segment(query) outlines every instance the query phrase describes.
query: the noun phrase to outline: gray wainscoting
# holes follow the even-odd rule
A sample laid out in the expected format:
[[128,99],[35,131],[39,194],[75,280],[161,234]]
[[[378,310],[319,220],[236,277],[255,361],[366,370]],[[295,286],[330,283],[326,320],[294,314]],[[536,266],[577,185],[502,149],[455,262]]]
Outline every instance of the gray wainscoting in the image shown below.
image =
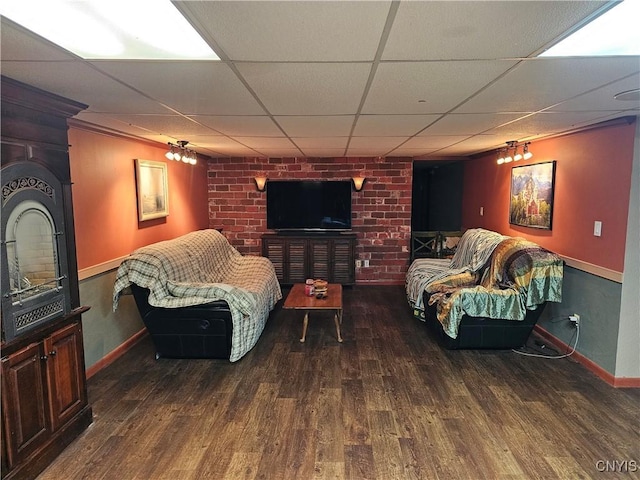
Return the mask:
[[112,302],[113,287],[116,275],[116,269],[82,280],[79,287],[81,304],[91,306],[90,310],[83,315],[83,335],[85,355],[85,363],[87,370],[144,328],[144,326],[137,309],[132,295],[121,296],[118,309],[113,313]]
[[563,303],[548,303],[539,322],[540,326],[568,345],[573,345],[574,341],[575,330],[565,318],[569,315],[575,313],[580,314],[580,331],[577,351],[611,374],[615,375],[618,336],[620,317],[622,284],[570,267],[565,265],[564,270],[563,293]]

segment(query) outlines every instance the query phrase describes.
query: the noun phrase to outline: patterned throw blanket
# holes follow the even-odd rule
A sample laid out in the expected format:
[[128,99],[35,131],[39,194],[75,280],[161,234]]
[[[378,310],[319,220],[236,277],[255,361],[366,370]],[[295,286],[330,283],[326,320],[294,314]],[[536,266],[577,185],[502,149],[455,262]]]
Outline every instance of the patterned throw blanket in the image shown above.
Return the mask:
[[428,304],[437,304],[437,318],[442,323],[444,331],[452,338],[457,338],[459,324],[464,315],[496,319],[521,320],[525,318],[526,312],[547,301],[562,302],[563,262],[559,257],[534,243],[521,238],[504,239],[492,252],[489,265],[478,283],[473,277],[461,280],[455,276],[443,278],[429,284],[426,291],[432,293]]
[[423,293],[428,290],[431,283],[438,282],[447,278],[451,286],[475,284],[479,281],[479,270],[485,265],[494,249],[506,237],[495,232],[479,228],[467,230],[460,239],[455,254],[451,260],[441,259],[417,259],[411,265],[407,273],[405,287],[408,301],[413,310],[413,315],[424,321],[425,317],[423,301]]
[[273,265],[267,258],[255,256],[242,256],[219,231],[211,229],[193,232],[172,240],[160,242],[138,249],[123,261],[118,270],[113,292],[113,307],[114,311],[123,292],[133,283],[150,290],[149,304],[156,307],[175,308],[205,304],[217,300],[225,300],[229,305],[233,321],[232,344],[230,361],[237,361],[255,345],[263,330],[270,312],[282,295]]

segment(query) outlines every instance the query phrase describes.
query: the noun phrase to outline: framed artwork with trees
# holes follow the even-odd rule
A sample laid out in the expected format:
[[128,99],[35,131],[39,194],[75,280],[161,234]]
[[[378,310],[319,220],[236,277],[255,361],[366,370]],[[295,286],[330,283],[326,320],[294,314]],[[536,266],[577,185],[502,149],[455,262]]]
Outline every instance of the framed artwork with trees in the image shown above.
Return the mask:
[[513,167],[511,175],[511,188],[509,208],[509,220],[510,224],[528,227],[551,230],[552,226],[554,195],[554,188],[556,161],[551,161],[543,163]]

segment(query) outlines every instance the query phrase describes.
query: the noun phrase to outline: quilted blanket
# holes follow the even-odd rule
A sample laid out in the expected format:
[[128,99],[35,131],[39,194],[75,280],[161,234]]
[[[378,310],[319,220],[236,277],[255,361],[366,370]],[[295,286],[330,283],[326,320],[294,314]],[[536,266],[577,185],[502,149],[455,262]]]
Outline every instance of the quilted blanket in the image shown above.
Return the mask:
[[562,302],[563,262],[557,255],[523,238],[514,237],[503,240],[492,252],[489,265],[478,284],[475,278],[459,279],[455,276],[442,278],[429,284],[426,291],[432,293],[428,304],[437,304],[437,316],[446,334],[453,338],[457,337],[459,324],[465,314],[470,316],[496,319],[521,320],[525,318],[526,312],[547,301]]
[[485,265],[494,249],[506,237],[496,232],[478,228],[467,230],[460,239],[455,253],[452,259],[416,259],[411,265],[406,276],[405,288],[408,301],[413,310],[413,315],[424,321],[424,313],[423,294],[428,288],[430,284],[447,278],[459,285],[476,284],[479,279],[478,271]]
[[205,304],[217,300],[223,300],[228,303],[232,316],[233,328],[230,361],[237,361],[255,345],[263,330],[270,312],[282,295],[272,262],[264,257],[241,255],[217,230],[209,229],[189,233],[176,239],[160,242],[138,249],[123,261],[117,272],[113,296],[113,310],[117,308],[120,296],[133,283],[150,290],[149,304],[156,307],[175,308]]

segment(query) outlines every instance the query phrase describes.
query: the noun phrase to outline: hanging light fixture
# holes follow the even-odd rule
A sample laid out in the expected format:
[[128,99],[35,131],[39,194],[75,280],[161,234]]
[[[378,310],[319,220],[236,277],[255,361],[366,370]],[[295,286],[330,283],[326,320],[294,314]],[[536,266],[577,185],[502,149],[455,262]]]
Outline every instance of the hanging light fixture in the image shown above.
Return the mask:
[[514,150],[514,154],[513,159],[514,161],[518,161],[522,159],[523,157],[523,155],[522,154],[518,152],[518,147],[517,144]]
[[169,150],[166,152],[165,157],[169,160],[174,160],[174,147],[169,141],[168,146],[169,144]]
[[189,142],[185,140],[181,140],[174,144],[168,141],[169,149],[164,156],[170,160],[181,161],[185,163],[193,165],[197,164],[197,156],[196,152],[186,147]]
[[517,141],[511,140],[513,141],[507,141],[506,155],[504,158],[504,163],[509,163],[513,161],[513,157],[511,155],[510,150],[513,150],[514,156],[516,151]]
[[498,151],[497,165],[500,165],[514,161],[518,161],[523,159],[528,160],[534,155],[529,151],[529,146],[530,142],[523,143],[522,154],[518,150],[518,141],[514,140],[505,142],[507,146],[502,148]]

